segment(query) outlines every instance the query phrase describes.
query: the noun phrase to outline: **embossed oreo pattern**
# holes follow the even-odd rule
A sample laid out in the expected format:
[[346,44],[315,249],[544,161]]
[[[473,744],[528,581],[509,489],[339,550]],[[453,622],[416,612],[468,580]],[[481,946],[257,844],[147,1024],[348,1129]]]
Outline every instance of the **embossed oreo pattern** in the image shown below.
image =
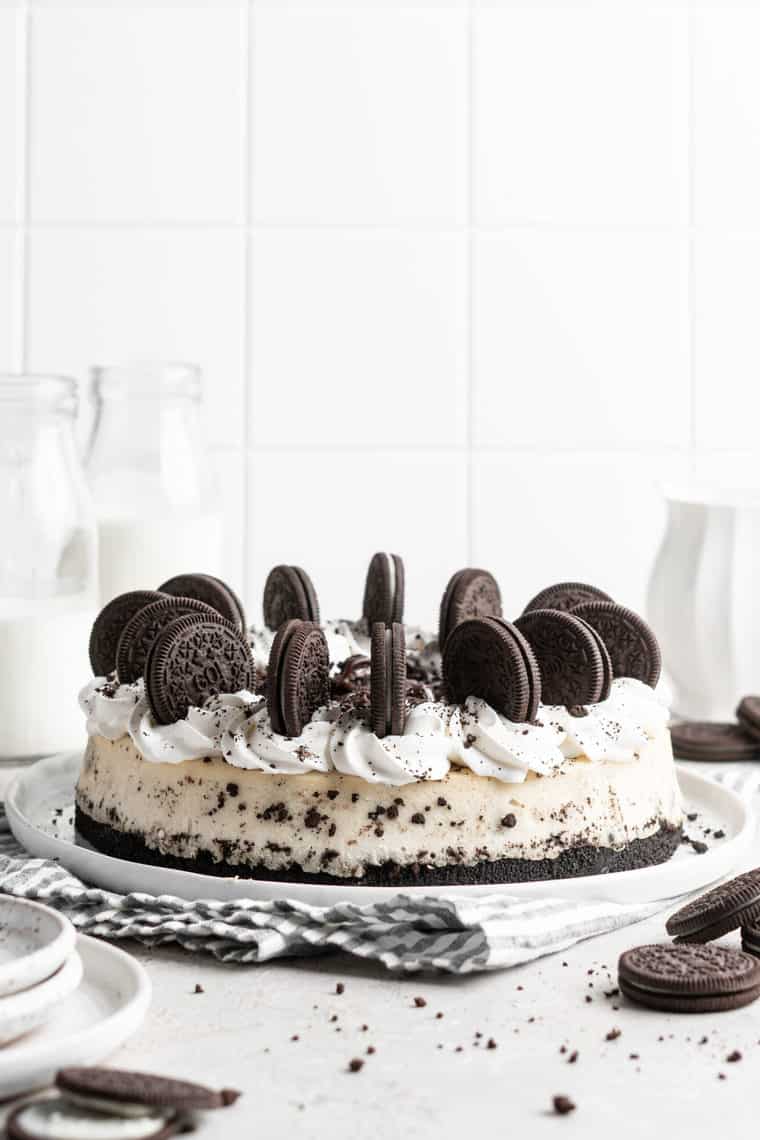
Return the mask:
[[253,659],[247,642],[234,626],[215,615],[214,620],[196,613],[176,618],[163,628],[151,647],[145,667],[145,689],[152,713],[159,723],[170,724],[185,717],[190,707],[202,707],[209,698],[220,693],[234,693],[251,689],[254,678]]
[[760,870],[756,870],[738,876],[733,879],[714,888],[680,908],[667,920],[666,927],[669,934],[693,941],[702,942],[717,938],[739,927],[760,917]]
[[213,607],[194,598],[164,597],[144,607],[135,614],[123,629],[117,646],[116,667],[120,683],[132,683],[142,676],[149,651],[162,629],[175,618],[195,613],[201,614],[211,620],[225,621]]
[[603,659],[595,636],[585,623],[564,612],[556,610],[535,610],[521,616],[514,623],[531,646],[540,671],[542,698],[545,704],[573,706],[599,702],[603,690],[605,675]]
[[158,587],[161,592],[177,597],[189,597],[201,601],[215,609],[222,617],[239,626],[242,632],[246,630],[246,619],[242,603],[233,590],[222,580],[211,575],[200,573],[190,573],[175,576]]
[[531,718],[531,709],[537,706],[540,695],[539,671],[531,650],[518,630],[505,621],[493,618],[468,619],[456,626],[448,636],[443,653],[443,669],[446,692],[451,701],[462,704],[471,696],[480,697],[510,721],[523,723]]
[[625,607],[606,601],[585,602],[571,611],[590,624],[600,635],[609,653],[615,677],[630,677],[654,687],[659,679],[661,668],[661,656],[658,643],[652,631],[639,615]]
[[760,985],[760,963],[745,953],[725,946],[690,944],[652,944],[638,947],[623,953],[619,961],[619,979],[637,987],[675,996],[728,994]]
[[608,601],[613,601],[605,592],[592,585],[575,582],[564,582],[547,587],[528,602],[523,611],[525,613],[537,609],[551,609],[563,611],[568,611],[585,602],[597,600]]
[[148,590],[127,592],[114,598],[103,607],[94,622],[89,643],[89,657],[95,676],[104,676],[115,671],[118,642],[123,629],[133,616],[147,605],[164,597],[160,592]]
[[441,601],[439,621],[439,646],[443,646],[449,633],[462,621],[469,618],[491,616],[502,617],[501,595],[498,584],[489,572],[474,568],[466,568],[455,573],[450,579]]
[[[270,571],[265,584],[263,604],[264,621],[268,628],[276,630],[287,620],[319,621],[319,612],[316,603],[316,595],[307,574],[296,566],[278,565]],[[309,588],[304,584],[308,581]]]

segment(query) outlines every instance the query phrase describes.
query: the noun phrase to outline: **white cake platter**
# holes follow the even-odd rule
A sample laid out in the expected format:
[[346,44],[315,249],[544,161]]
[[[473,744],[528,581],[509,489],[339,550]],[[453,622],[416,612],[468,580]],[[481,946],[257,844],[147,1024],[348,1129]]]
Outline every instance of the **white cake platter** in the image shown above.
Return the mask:
[[49,1086],[59,1067],[96,1064],[109,1056],[142,1024],[150,1002],[151,986],[144,968],[125,952],[107,943],[79,934],[76,940],[76,954],[81,961],[82,977],[76,989],[57,1005],[43,1025],[0,1049],[0,1100]]
[[98,852],[74,833],[74,789],[82,758],[81,753],[68,753],[46,758],[18,774],[7,793],[5,807],[13,834],[32,855],[56,860],[87,883],[121,893],[138,892],[173,895],[186,900],[244,898],[265,901],[286,898],[318,906],[385,901],[399,893],[440,898],[508,895],[522,898],[553,897],[609,900],[628,903],[659,901],[702,888],[735,871],[749,855],[754,838],[754,816],[747,802],[733,791],[693,771],[679,769],[678,775],[686,812],[698,812],[698,821],[686,827],[700,840],[705,829],[724,831],[724,837],[715,841],[708,836],[709,848],[701,855],[684,843],[667,863],[636,870],[558,880],[494,885],[371,887],[291,883],[209,875],[122,860]]

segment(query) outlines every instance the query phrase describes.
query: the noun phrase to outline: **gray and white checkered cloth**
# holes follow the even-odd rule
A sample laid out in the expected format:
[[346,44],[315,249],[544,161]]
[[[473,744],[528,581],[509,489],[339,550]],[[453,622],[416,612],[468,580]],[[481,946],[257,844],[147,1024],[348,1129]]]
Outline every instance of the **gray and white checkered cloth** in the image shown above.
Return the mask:
[[135,893],[124,895],[88,886],[54,861],[32,857],[12,836],[0,805],[0,892],[40,901],[64,913],[80,932],[108,939],[135,939],[151,947],[174,942],[188,950],[209,952],[224,962],[259,963],[278,957],[314,955],[337,950],[408,972],[431,969],[461,974],[513,966],[567,948],[581,940],[640,921],[664,908],[666,903],[636,904],[554,899],[523,900],[516,897],[498,896],[448,900],[399,894],[383,903],[319,907],[284,899],[272,902],[199,900],[191,902],[170,896]]

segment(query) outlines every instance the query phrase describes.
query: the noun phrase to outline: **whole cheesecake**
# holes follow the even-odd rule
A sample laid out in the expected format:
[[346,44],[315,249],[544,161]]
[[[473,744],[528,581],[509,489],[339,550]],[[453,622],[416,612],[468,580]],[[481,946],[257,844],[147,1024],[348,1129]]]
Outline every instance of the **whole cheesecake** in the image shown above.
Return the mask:
[[[543,703],[536,694],[525,720],[489,703],[490,671],[481,685],[456,700],[439,679],[447,672],[434,638],[414,629],[406,657],[400,623],[395,657],[380,681],[372,644],[372,674],[381,693],[378,705],[366,653],[370,649],[368,623],[326,623],[327,637],[314,622],[292,621],[302,642],[322,638],[327,652],[361,662],[365,668],[347,672],[343,663],[332,660],[332,686],[321,704],[302,710],[298,731],[282,731],[282,708],[273,705],[283,646],[266,630],[250,631],[248,640],[259,678],[267,670],[266,697],[244,689],[213,693],[175,718],[156,716],[150,658],[145,677],[121,685],[116,677],[95,677],[83,690],[79,700],[87,718],[88,746],[76,791],[76,829],[96,849],[121,858],[211,874],[295,882],[378,885],[494,884],[623,871],[666,861],[678,847],[682,833],[682,810],[668,730],[668,710],[653,686],[638,678],[610,674],[591,682],[588,666],[571,661],[603,698],[585,703]],[[401,731],[382,730],[385,699],[390,726],[392,665],[401,670],[394,723]],[[490,634],[523,644],[511,625],[502,621]],[[180,618],[172,624],[186,632],[203,618]],[[536,657],[542,661],[542,640],[536,637]],[[556,677],[543,687],[556,691]]]

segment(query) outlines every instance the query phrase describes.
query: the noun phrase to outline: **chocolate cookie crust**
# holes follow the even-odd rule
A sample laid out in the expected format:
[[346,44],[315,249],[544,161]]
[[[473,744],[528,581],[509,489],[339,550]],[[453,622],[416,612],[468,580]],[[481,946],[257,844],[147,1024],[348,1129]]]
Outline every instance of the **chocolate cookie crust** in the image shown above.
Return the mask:
[[494,884],[560,879],[638,869],[666,862],[680,846],[682,828],[664,821],[653,835],[632,841],[621,849],[605,848],[582,844],[566,849],[552,859],[504,859],[469,865],[452,864],[445,867],[432,867],[419,863],[403,866],[393,862],[366,866],[364,877],[355,878],[306,872],[296,865],[275,872],[263,866],[218,862],[206,851],[193,858],[185,858],[164,854],[146,845],[143,836],[132,832],[122,832],[94,820],[77,805],[75,818],[77,830],[82,837],[103,853],[135,862],[187,870],[218,876],[234,876],[273,881],[362,886],[416,886]]

